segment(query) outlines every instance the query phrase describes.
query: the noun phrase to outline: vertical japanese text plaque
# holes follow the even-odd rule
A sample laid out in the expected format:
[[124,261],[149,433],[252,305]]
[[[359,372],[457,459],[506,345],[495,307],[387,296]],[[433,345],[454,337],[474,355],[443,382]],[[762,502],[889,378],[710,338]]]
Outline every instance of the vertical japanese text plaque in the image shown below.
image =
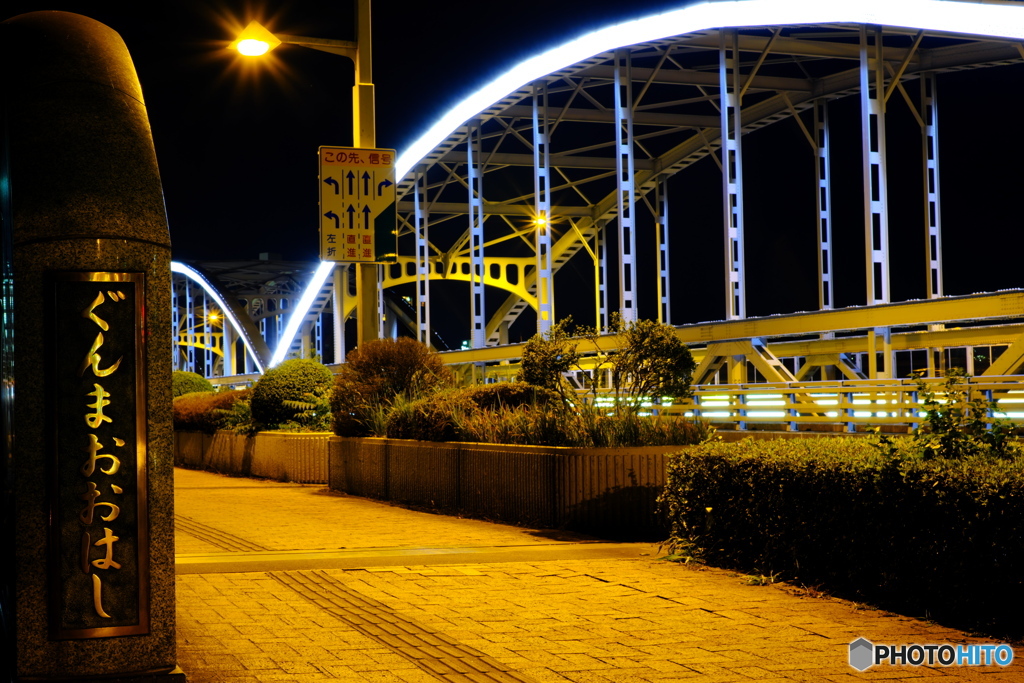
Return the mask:
[[60,640],[134,635],[149,633],[149,572],[146,455],[146,399],[144,347],[144,273],[91,272],[60,272],[51,274],[52,298],[48,313],[50,344],[48,375],[51,420],[50,569],[49,590],[51,637]]

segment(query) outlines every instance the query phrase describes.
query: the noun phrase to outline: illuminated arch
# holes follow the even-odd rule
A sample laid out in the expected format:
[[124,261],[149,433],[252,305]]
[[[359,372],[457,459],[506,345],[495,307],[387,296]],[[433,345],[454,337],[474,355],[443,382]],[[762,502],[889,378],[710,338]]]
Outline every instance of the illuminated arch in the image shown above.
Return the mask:
[[1019,7],[946,0],[856,0],[824,2],[820,0],[741,0],[704,3],[615,25],[590,33],[522,62],[460,102],[401,153],[396,161],[396,176],[404,179],[415,165],[430,157],[449,136],[467,121],[500,104],[501,100],[534,81],[605,52],[659,39],[716,28],[838,23],[855,24],[878,24],[953,33],[1024,40],[1024,14]]
[[178,262],[171,262],[171,273],[177,273],[198,284],[210,298],[214,300],[221,309],[236,335],[240,338],[253,359],[259,372],[263,373],[270,365],[269,351],[265,342],[247,317],[239,314],[236,306],[232,305],[202,273],[188,265]]

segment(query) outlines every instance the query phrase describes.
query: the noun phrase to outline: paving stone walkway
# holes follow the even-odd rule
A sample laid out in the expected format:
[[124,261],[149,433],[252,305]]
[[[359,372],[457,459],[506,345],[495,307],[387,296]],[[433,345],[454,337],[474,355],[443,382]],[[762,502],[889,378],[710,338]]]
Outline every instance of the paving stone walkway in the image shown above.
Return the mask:
[[527,529],[416,512],[368,500],[325,493],[321,487],[264,482],[179,469],[176,473],[178,661],[191,683],[292,681],[506,682],[753,681],[834,681],[920,678],[955,681],[1024,681],[1024,667],[1018,658],[1010,667],[877,666],[860,673],[848,665],[848,644],[859,637],[885,644],[992,643],[948,628],[779,585],[748,586],[743,577],[722,570],[685,566],[656,559],[657,548],[648,544],[607,544],[558,532]]

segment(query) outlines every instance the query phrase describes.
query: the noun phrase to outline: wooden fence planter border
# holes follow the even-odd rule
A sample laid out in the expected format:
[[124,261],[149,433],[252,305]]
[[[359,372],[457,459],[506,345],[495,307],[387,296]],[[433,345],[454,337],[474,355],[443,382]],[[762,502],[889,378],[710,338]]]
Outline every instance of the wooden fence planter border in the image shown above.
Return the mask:
[[666,455],[684,449],[678,446],[622,448],[572,448],[464,443],[438,443],[396,439],[332,437],[329,444],[328,486],[333,490],[450,513],[546,528],[564,528],[616,537],[664,536],[665,525],[656,511],[656,499],[665,484]]
[[251,438],[229,431],[221,430],[213,434],[177,431],[174,435],[174,451],[175,465],[210,470],[230,475],[258,477],[309,484],[325,484],[327,480],[327,444],[332,435],[321,433],[261,432]]
[[[657,446],[622,448],[574,448],[338,437],[328,433],[263,432],[249,438],[227,430],[210,435],[197,432],[175,432],[175,464],[241,476],[251,476],[312,484],[327,484],[331,490],[448,513],[545,528],[564,528],[618,538],[664,538],[668,529],[656,509],[656,499],[665,485],[666,455],[687,449],[683,446]],[[724,432],[719,435],[728,442],[742,438],[798,438],[817,435],[793,432]]]

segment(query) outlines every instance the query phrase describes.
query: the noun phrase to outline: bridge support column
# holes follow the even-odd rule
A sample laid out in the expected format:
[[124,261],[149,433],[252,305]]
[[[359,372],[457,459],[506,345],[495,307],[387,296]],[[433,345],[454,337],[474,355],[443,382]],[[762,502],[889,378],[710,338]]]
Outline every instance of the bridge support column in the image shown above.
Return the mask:
[[834,306],[832,280],[831,210],[829,129],[827,104],[824,99],[818,99],[814,106],[814,123],[817,163],[817,192],[816,199],[818,215],[818,235],[819,309],[824,310],[831,310]]
[[[193,294],[194,290],[191,282],[186,281],[185,296],[185,334],[191,338],[196,332],[196,322],[195,309],[196,303]],[[193,343],[189,343],[186,347],[186,361],[184,369],[191,372],[197,372],[196,359],[196,348]]]
[[725,232],[726,286],[726,319],[742,319],[746,317],[745,302],[745,284],[741,140],[742,130],[740,88],[740,64],[737,32],[733,29],[720,31],[719,65],[722,163]]
[[430,321],[429,288],[431,269],[428,233],[428,213],[426,203],[426,174],[421,167],[415,171],[413,192],[416,248],[416,320],[418,340],[425,345],[430,346]]
[[928,73],[921,76],[921,112],[924,123],[923,131],[923,163],[925,199],[926,253],[928,272],[927,290],[928,298],[938,298],[943,296],[943,285],[941,251],[941,221],[939,193],[938,123],[937,114],[936,74]]
[[625,324],[637,320],[635,253],[634,190],[635,177],[634,170],[631,58],[629,49],[616,50],[614,65],[617,188],[619,237],[619,270],[620,316]]
[[885,143],[885,112],[884,107],[885,63],[883,59],[882,29],[878,26],[874,30],[873,53],[869,57],[868,27],[862,26],[860,30],[860,84],[864,189],[867,305],[886,303],[890,302],[888,244],[887,187]]
[[597,309],[596,328],[602,332],[607,332],[609,325],[609,320],[607,296],[608,271],[607,254],[607,221],[600,221],[595,240],[597,248],[596,278],[597,298]]
[[469,195],[470,245],[471,269],[470,273],[471,325],[471,348],[482,348],[486,341],[484,287],[484,265],[483,244],[484,240],[483,181],[483,166],[481,156],[481,134],[482,122],[472,121],[469,125],[467,144],[468,188]]
[[[885,379],[894,377],[892,340],[891,339],[891,328],[887,327],[868,329],[867,338],[868,372],[868,379]],[[879,368],[878,359],[879,350],[878,341],[878,336],[882,337],[881,353],[882,357],[882,369]]]
[[554,304],[553,275],[551,259],[551,212],[549,192],[549,168],[550,164],[548,142],[549,130],[547,112],[547,87],[534,84],[532,101],[533,107],[533,140],[534,162],[535,212],[534,227],[535,235],[536,270],[537,322],[537,333],[542,336],[547,334],[554,322]]
[[228,318],[226,313],[224,313],[222,319],[222,376],[228,376],[237,374],[236,365],[236,356],[234,346],[236,340],[233,328]]
[[657,187],[656,203],[658,208],[657,221],[657,253],[658,281],[657,295],[659,303],[658,312],[658,323],[670,324],[671,315],[670,302],[670,273],[668,265],[669,261],[669,229],[668,218],[669,214],[668,195],[668,178],[665,178]]
[[202,298],[202,330],[203,348],[202,352],[203,366],[203,376],[208,378],[213,376],[214,355],[211,348],[213,344],[213,336],[212,338],[213,327],[210,322],[209,300],[204,291]]
[[333,357],[334,363],[342,363],[345,358],[345,299],[348,292],[348,276],[349,264],[337,264],[332,272],[333,286],[332,306],[334,338],[333,343]]

